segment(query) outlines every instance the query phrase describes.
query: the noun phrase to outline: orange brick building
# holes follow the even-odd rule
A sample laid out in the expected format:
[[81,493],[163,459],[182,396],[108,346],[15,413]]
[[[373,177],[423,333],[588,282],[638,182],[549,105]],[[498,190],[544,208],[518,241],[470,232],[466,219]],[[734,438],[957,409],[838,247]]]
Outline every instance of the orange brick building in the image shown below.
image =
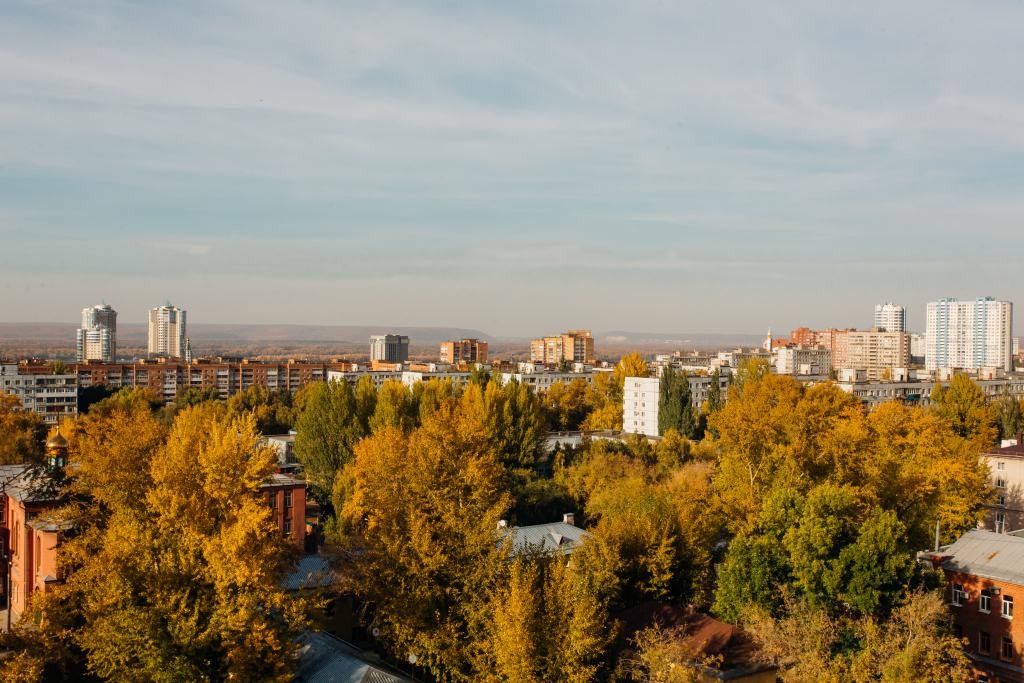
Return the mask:
[[947,583],[946,595],[956,634],[969,642],[965,649],[974,670],[972,680],[981,683],[1024,683],[1024,611],[1020,619],[1015,618],[1015,605],[1024,602],[1024,539],[1010,534],[999,534],[978,529],[968,531],[954,544],[933,555],[933,561],[941,566]]
[[463,339],[457,342],[449,341],[440,343],[440,363],[448,363],[454,365],[478,363],[487,363],[488,347],[487,342],[481,342],[476,339]]
[[531,361],[542,363],[557,363],[564,359],[573,362],[594,362],[594,341],[590,330],[569,330],[564,334],[531,341]]
[[846,332],[855,331],[851,327],[841,330],[834,328],[830,328],[819,331],[814,331],[803,327],[791,332],[789,341],[793,346],[803,344],[813,346],[822,345],[835,353],[836,347],[837,336]]

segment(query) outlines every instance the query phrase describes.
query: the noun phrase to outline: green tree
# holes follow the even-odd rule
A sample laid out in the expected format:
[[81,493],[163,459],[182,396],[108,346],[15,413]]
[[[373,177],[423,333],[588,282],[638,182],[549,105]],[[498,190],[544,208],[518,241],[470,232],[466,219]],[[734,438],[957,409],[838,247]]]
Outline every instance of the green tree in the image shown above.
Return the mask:
[[558,372],[563,373],[568,373],[572,372],[573,365],[571,360],[566,358],[562,358],[558,363]]
[[660,380],[660,394],[658,418],[659,435],[663,435],[673,429],[688,438],[695,438],[698,425],[698,418],[697,411],[693,404],[689,382],[685,371],[677,373],[672,366],[664,366]]
[[[716,366],[714,370],[710,375],[710,383],[707,397],[702,407],[702,415],[705,426],[709,423],[710,417],[716,414],[724,407],[725,399],[721,387],[721,379],[720,368]],[[718,433],[709,429],[707,430],[711,435],[711,439],[718,439]]]
[[771,365],[769,361],[765,359],[755,358],[746,358],[741,361],[734,372],[730,375],[731,385],[731,389],[737,393],[741,393],[747,383],[759,383],[766,376],[771,374]]
[[304,466],[307,479],[311,485],[313,495],[321,506],[329,506],[336,471],[352,458],[352,447],[362,435],[358,422],[355,398],[349,383],[333,380],[326,383],[322,382],[314,383],[309,390],[305,407],[296,424],[295,455]]
[[992,419],[999,431],[1000,439],[1010,439],[1015,438],[1017,433],[1022,427],[1022,419],[1021,402],[1014,398],[1009,389],[1008,383],[998,398],[990,404],[990,409]]
[[370,421],[376,410],[377,400],[377,394],[373,377],[365,375],[359,379],[355,393],[357,417],[360,429],[363,434],[368,434],[371,432]]
[[416,412],[413,403],[412,391],[400,381],[388,380],[381,387],[378,393],[374,412],[368,423],[371,432],[375,433],[387,426],[395,427],[407,432],[415,426],[416,418]]
[[50,363],[50,370],[55,374],[67,374],[71,373],[71,368],[63,361],[58,359]]
[[488,443],[502,464],[510,470],[531,470],[536,463],[541,443],[547,431],[541,399],[524,384],[510,380],[502,387],[496,382],[491,382],[483,389],[473,383],[468,386],[462,400],[468,410],[474,411],[482,423]]
[[178,409],[182,409],[193,406],[200,405],[211,401],[215,402],[220,400],[220,393],[216,388],[212,387],[205,388],[187,387],[180,384],[176,392],[175,403]]
[[492,381],[491,373],[481,365],[477,365],[472,372],[469,381],[470,384],[476,385],[483,389],[486,388],[487,384]]

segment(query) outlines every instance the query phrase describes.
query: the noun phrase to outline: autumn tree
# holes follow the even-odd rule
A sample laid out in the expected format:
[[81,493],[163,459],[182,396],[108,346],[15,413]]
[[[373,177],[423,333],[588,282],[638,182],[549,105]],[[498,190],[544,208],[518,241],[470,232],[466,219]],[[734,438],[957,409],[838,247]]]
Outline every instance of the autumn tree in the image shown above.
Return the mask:
[[362,435],[356,410],[356,402],[351,388],[347,381],[333,381],[312,383],[306,399],[306,405],[296,424],[295,455],[304,466],[307,479],[312,486],[312,494],[321,505],[329,505],[336,471],[351,459],[353,445]]
[[1017,432],[1022,428],[1022,416],[1021,403],[1010,392],[1009,385],[1005,385],[1003,391],[998,398],[990,404],[990,410],[993,423],[997,426],[999,433],[999,438],[1004,439],[1016,438]]
[[936,389],[931,396],[934,410],[950,427],[958,435],[975,443],[979,449],[989,448],[995,445],[998,438],[998,430],[987,407],[984,394],[978,385],[966,374],[957,374],[950,380],[948,388],[944,389],[937,382]]
[[369,375],[364,375],[358,381],[355,393],[356,413],[359,426],[360,432],[367,435],[371,432],[370,421],[376,411],[377,399],[377,395],[374,378]]
[[0,394],[0,464],[36,463],[42,462],[43,451],[42,444],[46,434],[45,425],[41,416],[35,412],[23,409],[17,397],[9,394]]
[[666,365],[663,370],[660,380],[660,394],[658,412],[658,426],[660,435],[664,435],[670,430],[674,430],[688,438],[695,438],[698,425],[698,414],[694,406],[689,382],[685,370],[677,373],[671,365]]
[[588,400],[589,386],[587,380],[580,378],[576,378],[569,382],[554,382],[542,396],[543,405],[547,416],[547,420],[552,429],[563,431],[569,431],[578,430],[593,408],[592,403]]
[[[716,366],[714,370],[710,375],[710,383],[707,397],[702,407],[702,413],[705,423],[709,422],[711,416],[721,411],[725,403],[725,399],[721,387],[721,379],[720,368]],[[711,434],[711,439],[716,439],[718,436],[717,432],[709,430]]]
[[389,426],[408,432],[415,426],[417,415],[411,390],[400,381],[390,380],[383,383],[377,394],[374,411],[368,422],[370,431],[374,433]]
[[414,654],[441,680],[470,680],[473,668],[469,650],[464,646],[470,635],[470,624],[476,620],[489,578],[500,569],[501,558],[495,549],[495,526],[508,508],[511,498],[500,490],[504,470],[487,439],[485,426],[472,403],[445,399],[411,435],[393,426],[386,426],[356,445],[353,465],[354,491],[343,513],[366,542],[360,554],[367,579],[359,584],[362,595],[374,604],[382,638],[395,653]]

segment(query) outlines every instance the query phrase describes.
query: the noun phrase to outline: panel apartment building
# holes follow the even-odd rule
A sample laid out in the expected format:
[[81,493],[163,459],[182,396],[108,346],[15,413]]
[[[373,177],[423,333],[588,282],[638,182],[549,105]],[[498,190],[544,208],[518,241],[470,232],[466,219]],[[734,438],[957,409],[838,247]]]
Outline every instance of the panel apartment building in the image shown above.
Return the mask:
[[64,374],[54,374],[45,361],[32,359],[15,364],[0,364],[0,393],[12,395],[18,398],[23,409],[34,412],[41,416],[48,428],[56,426],[65,418],[77,416],[77,401],[78,375],[74,373]]
[[449,341],[440,343],[440,363],[446,363],[456,365],[462,364],[487,363],[488,346],[486,342],[482,342],[475,339],[463,339],[459,341]]
[[839,368],[848,368],[866,370],[868,381],[879,380],[892,375],[896,369],[910,367],[910,332],[885,332],[876,330],[870,331],[848,331],[837,334],[835,338],[834,367]]
[[954,298],[942,298],[927,305],[926,342],[926,369],[953,368],[975,369],[985,367],[998,367],[1008,372],[1013,371],[1012,302],[998,301],[991,297],[982,297],[970,302],[959,302]]
[[594,361],[594,341],[590,330],[569,330],[564,334],[531,341],[531,362],[550,363],[557,363],[564,359],[573,362],[580,362],[589,363]]
[[380,361],[392,363],[403,363],[409,360],[409,337],[401,335],[374,335],[369,338],[371,361]]

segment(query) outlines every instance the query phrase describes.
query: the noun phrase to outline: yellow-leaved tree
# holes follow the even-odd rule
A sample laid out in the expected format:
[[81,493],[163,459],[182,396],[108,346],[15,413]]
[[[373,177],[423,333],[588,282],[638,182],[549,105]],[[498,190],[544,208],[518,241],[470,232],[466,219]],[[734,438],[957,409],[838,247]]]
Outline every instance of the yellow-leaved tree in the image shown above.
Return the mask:
[[127,401],[95,417],[84,418],[71,434],[75,478],[66,493],[71,502],[52,516],[76,531],[63,542],[58,556],[67,583],[37,598],[32,607],[45,613],[44,629],[80,650],[89,673],[110,680],[289,681],[294,665],[292,641],[301,628],[311,625],[320,600],[283,591],[281,582],[292,569],[299,549],[279,533],[257,491],[274,469],[275,453],[259,444],[259,432],[252,414],[229,419],[224,406],[211,403],[182,410],[168,434],[140,403]]
[[0,464],[40,462],[42,458],[42,440],[45,434],[45,428],[43,420],[37,413],[23,409],[17,397],[12,395],[0,394]]

